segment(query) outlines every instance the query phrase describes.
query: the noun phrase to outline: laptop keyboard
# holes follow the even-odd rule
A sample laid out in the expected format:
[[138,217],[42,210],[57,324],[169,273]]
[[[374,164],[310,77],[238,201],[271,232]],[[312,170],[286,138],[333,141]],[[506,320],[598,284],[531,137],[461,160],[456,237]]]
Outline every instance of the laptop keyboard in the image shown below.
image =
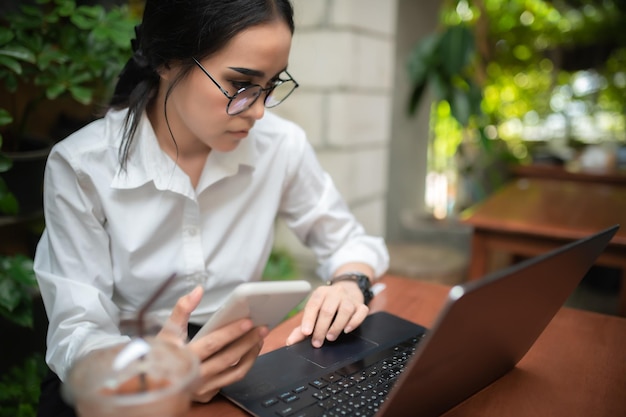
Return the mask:
[[385,400],[394,383],[404,370],[407,361],[414,353],[419,342],[426,334],[422,334],[404,341],[391,348],[376,352],[340,369],[305,383],[285,390],[277,396],[271,397],[262,401],[262,406],[274,411],[276,416],[283,417],[298,417],[373,416]]

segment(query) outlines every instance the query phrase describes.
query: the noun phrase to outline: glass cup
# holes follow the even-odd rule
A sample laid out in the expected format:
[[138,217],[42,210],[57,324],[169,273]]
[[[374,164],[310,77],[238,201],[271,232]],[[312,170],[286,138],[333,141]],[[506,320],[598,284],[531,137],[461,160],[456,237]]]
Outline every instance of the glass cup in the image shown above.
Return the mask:
[[197,357],[185,347],[155,338],[140,339],[135,337],[130,342],[94,351],[77,361],[70,371],[65,385],[66,395],[73,403],[79,417],[178,417],[185,416],[190,407],[192,391],[199,374],[199,363]]

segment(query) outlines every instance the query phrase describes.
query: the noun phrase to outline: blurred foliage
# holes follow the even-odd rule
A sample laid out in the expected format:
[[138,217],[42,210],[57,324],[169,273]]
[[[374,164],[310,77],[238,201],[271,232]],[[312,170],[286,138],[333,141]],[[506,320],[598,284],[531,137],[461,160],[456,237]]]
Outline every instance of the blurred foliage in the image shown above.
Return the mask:
[[20,254],[12,256],[8,256],[0,255],[0,315],[10,321],[20,326],[31,328],[33,327],[33,297],[37,290],[37,283],[34,272],[32,259]]
[[[55,104],[45,109],[50,109],[63,98],[67,98],[78,107],[105,104],[112,91],[116,77],[131,54],[130,40],[133,34],[133,28],[139,21],[139,6],[129,6],[125,5],[106,7],[100,4],[90,5],[77,4],[77,0],[34,0],[30,2],[16,2],[15,7],[0,15],[0,93],[8,97],[2,102],[6,108],[0,108],[0,175],[12,168],[12,161],[6,153],[24,151],[23,143],[33,128],[38,126],[33,119],[38,108],[46,102]],[[19,209],[17,199],[0,176],[0,214],[18,215]]]
[[482,97],[481,90],[472,71],[475,52],[475,39],[471,29],[463,25],[447,27],[444,31],[434,33],[427,37],[415,47],[409,58],[409,72],[414,86],[409,105],[409,112],[414,113],[426,87],[431,86],[436,100],[448,103],[450,114],[461,126],[468,126],[471,117],[480,113],[480,105]]
[[[473,9],[468,5],[469,13],[477,16],[474,20],[477,32],[483,33],[479,41],[480,61],[483,65],[485,98],[483,108],[497,128],[498,136],[508,141],[526,139],[522,125],[542,126],[547,118],[556,115],[565,126],[561,133],[568,140],[593,141],[599,139],[573,127],[576,118],[584,118],[601,132],[603,140],[624,140],[624,116],[626,112],[626,37],[622,29],[626,21],[626,7],[617,0],[566,0],[548,2],[540,0],[508,1],[485,0],[473,2]],[[456,2],[455,11],[444,16],[444,21],[454,23],[461,2]]]
[[126,5],[106,7],[102,5],[80,5],[74,0],[35,0],[31,3],[20,4],[18,9],[0,16],[0,80],[3,84],[3,90],[12,95],[28,96],[29,87],[36,92],[29,98],[24,109],[8,109],[14,118],[4,139],[3,150],[17,150],[17,146],[10,142],[18,142],[31,121],[29,117],[43,101],[51,101],[66,96],[80,105],[88,105],[94,102],[102,104],[108,99],[117,76],[131,54],[130,40],[133,34],[133,29],[140,19]]
[[[262,276],[263,280],[286,280],[299,279],[299,270],[295,259],[288,250],[281,248],[273,248],[265,267]],[[303,309],[308,299],[305,299],[301,302],[288,313],[285,319],[294,315]]]
[[[13,215],[18,213],[19,209],[19,205],[15,196],[10,190],[1,175],[0,176],[0,214],[4,214]],[[4,154],[0,153],[0,174],[7,171],[11,169],[13,165],[13,161]],[[11,115],[7,110],[0,108],[0,127],[12,123],[13,119]],[[1,149],[3,137],[0,133],[0,147]]]
[[[33,328],[34,322],[33,298],[37,291],[37,284],[33,268],[33,261],[28,257],[19,254],[12,256],[0,256],[0,316],[19,327]],[[0,417],[35,417],[39,398],[41,381],[47,371],[47,367],[41,353],[34,353],[26,357],[23,363],[16,365],[0,377]]]
[[[626,113],[626,35],[622,29],[626,21],[626,5],[618,0],[509,0],[448,0],[442,9],[441,20],[443,28],[462,26],[471,28],[475,39],[475,56],[473,60],[475,80],[482,88],[483,96],[481,109],[487,117],[478,120],[480,126],[494,126],[488,133],[489,138],[500,138],[506,141],[515,155],[521,158],[526,157],[524,140],[528,139],[522,126],[540,126],[553,114],[561,115],[559,119],[566,124],[578,117],[599,117],[598,123],[605,123],[597,129],[605,132],[605,139],[624,140],[624,117]],[[593,140],[566,126],[566,139]]]
[[40,393],[40,384],[48,369],[42,354],[34,354],[26,359],[21,365],[12,368],[0,378],[0,417],[36,417]]
[[[493,150],[501,158],[521,161],[530,159],[533,145],[539,142],[558,142],[559,146],[568,146],[575,142],[593,143],[603,141],[626,142],[626,33],[622,29],[626,22],[626,4],[619,0],[444,0],[440,16],[440,30],[416,44],[407,66],[413,83],[412,95],[408,107],[410,113],[414,111],[425,88],[429,87],[434,99],[431,114],[432,145],[429,156],[430,169],[441,172],[458,162],[461,143],[483,149],[476,158],[493,159]],[[460,161],[460,165],[471,166],[472,162]]]
[[264,269],[262,276],[264,280],[285,280],[294,279],[298,274],[298,270],[295,259],[287,250],[279,248],[274,248],[271,253]]

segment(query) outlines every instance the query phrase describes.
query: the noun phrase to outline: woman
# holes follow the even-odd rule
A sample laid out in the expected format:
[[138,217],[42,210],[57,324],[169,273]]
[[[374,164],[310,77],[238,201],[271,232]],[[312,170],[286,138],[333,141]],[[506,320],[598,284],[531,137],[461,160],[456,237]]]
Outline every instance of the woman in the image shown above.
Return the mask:
[[[49,156],[45,179],[45,203],[46,229],[37,248],[35,268],[50,321],[47,361],[54,374],[43,386],[41,410],[53,408],[58,386],[76,358],[91,350],[127,340],[117,328],[121,314],[134,314],[170,273],[179,276],[158,301],[151,312],[183,330],[203,323],[238,283],[259,279],[272,247],[274,220],[278,215],[317,256],[320,276],[333,284],[315,289],[305,307],[302,322],[287,339],[288,345],[309,337],[315,347],[357,327],[368,314],[369,283],[387,269],[388,255],[382,239],[367,236],[346,207],[328,175],[321,169],[301,128],[264,110],[282,103],[299,85],[287,70],[293,27],[292,8],[288,0],[207,0],[199,1],[147,0],[143,20],[133,44],[134,55],[121,73],[108,114],[57,144]],[[201,361],[202,381],[193,400],[208,402],[222,387],[241,379],[251,367],[268,329],[255,327],[245,318],[188,343]],[[63,415],[59,412],[39,415]]]

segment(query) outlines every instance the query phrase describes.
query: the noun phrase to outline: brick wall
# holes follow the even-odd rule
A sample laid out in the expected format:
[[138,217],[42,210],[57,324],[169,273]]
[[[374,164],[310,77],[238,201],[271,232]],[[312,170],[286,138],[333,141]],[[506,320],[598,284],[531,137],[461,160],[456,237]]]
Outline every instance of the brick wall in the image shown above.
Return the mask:
[[[296,29],[290,58],[289,71],[302,87],[283,105],[276,108],[275,112],[298,123],[305,129],[322,165],[330,174],[354,213],[370,234],[385,236],[385,214],[387,191],[388,158],[390,145],[397,0],[292,0],[295,11]],[[310,260],[310,253],[298,243],[282,224],[278,227],[277,246],[286,247],[304,263]]]

